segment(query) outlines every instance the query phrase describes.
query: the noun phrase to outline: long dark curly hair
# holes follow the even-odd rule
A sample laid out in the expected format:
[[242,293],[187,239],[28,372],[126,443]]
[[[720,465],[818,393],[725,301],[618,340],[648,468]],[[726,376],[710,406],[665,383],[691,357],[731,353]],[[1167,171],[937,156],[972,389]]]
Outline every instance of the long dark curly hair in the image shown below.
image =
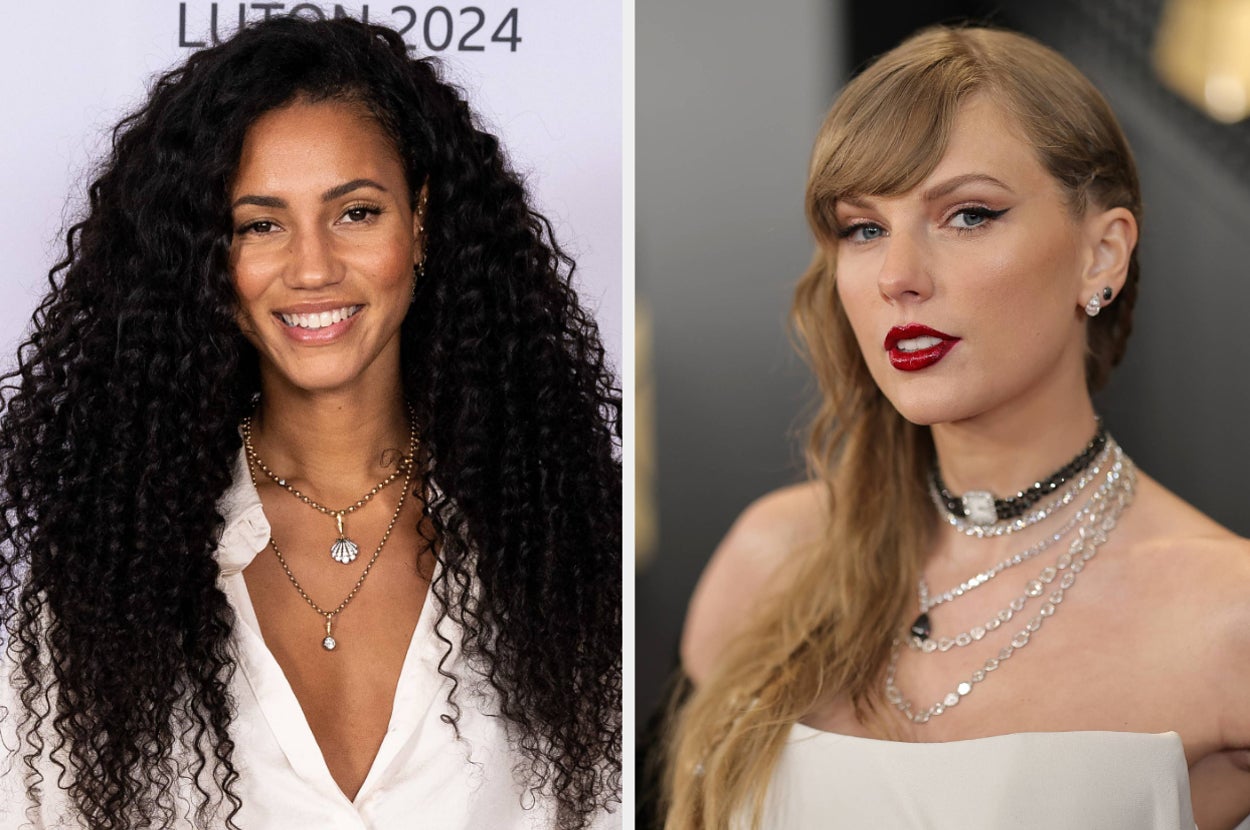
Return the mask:
[[[14,370],[0,384],[0,576],[13,679],[20,692],[21,764],[30,793],[61,785],[86,825],[107,830],[170,825],[177,812],[170,786],[179,776],[196,781],[199,825],[224,810],[232,827],[239,808],[229,687],[235,670],[228,644],[235,618],[219,584],[213,551],[224,521],[217,508],[241,442],[237,426],[259,392],[258,357],[235,324],[237,303],[227,259],[232,237],[228,193],[247,129],[260,115],[295,100],[340,100],[362,105],[397,144],[412,190],[428,182],[427,263],[402,331],[403,385],[431,461],[417,492],[433,494],[421,520],[434,527],[441,570],[430,590],[462,633],[468,663],[497,697],[531,787],[556,799],[560,828],[583,827],[596,809],[619,801],[621,758],[621,563],[620,398],[593,319],[579,306],[571,284],[574,267],[510,170],[496,138],[477,128],[461,93],[442,81],[430,59],[411,59],[395,31],[350,20],[274,19],[244,29],[225,44],[196,53],[157,81],[146,103],[115,128],[111,152],[90,187],[86,217],[72,226]],[[455,677],[444,718],[454,724],[466,677]],[[43,781],[38,768],[47,757],[63,771],[60,781]]]

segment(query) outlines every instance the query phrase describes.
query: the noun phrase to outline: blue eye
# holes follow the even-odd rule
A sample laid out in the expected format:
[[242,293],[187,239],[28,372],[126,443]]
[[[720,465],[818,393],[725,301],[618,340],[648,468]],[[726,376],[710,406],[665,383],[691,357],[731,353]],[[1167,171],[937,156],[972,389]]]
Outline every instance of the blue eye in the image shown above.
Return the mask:
[[879,238],[884,235],[884,229],[878,225],[864,222],[838,229],[837,233],[838,239],[849,239],[854,242],[868,242]]
[[[1007,213],[1007,209],[993,210],[983,207],[969,207],[958,210],[951,218],[951,224],[958,230],[971,230],[987,224]],[[962,217],[963,222],[959,221]]]

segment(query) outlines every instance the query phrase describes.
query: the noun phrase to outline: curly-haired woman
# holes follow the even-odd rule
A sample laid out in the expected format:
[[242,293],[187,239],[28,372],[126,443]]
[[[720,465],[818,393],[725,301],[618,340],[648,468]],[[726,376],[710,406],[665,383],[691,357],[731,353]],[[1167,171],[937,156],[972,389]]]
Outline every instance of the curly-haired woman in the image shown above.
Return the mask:
[[979,28],[937,28],[920,33],[880,58],[845,88],[816,139],[805,205],[819,248],[798,288],[793,316],[823,392],[809,448],[813,480],[766,496],[746,511],[720,547],[694,596],[683,642],[683,662],[697,687],[679,718],[668,768],[668,828],[789,827],[1193,829],[1229,828],[1250,812],[1250,707],[1244,701],[1250,663],[1250,550],[1236,538],[1140,472],[1097,420],[1091,397],[1123,355],[1138,287],[1137,240],[1142,201],[1131,152],[1110,108],[1090,82],[1058,54],[1018,34]]
[[620,403],[593,320],[579,306],[570,284],[572,268],[506,163],[496,139],[476,128],[467,105],[426,60],[411,60],[396,32],[348,20],[314,22],[284,18],[249,27],[162,77],[143,106],[120,124],[85,218],[75,226],[5,391],[1,435],[4,609],[9,641],[0,827],[284,827],[573,828],[612,825],[620,778],[620,468],[615,449]]

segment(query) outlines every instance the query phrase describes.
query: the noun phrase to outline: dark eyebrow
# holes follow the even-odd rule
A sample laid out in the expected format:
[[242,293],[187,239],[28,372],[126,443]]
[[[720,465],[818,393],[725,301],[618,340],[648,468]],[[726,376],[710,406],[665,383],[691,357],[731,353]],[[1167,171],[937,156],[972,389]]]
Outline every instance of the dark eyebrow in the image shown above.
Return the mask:
[[272,197],[255,195],[245,195],[236,200],[232,205],[232,208],[238,208],[239,206],[247,204],[270,208],[284,208],[288,205],[284,200],[276,197]]
[[343,196],[359,188],[366,187],[371,187],[384,192],[388,192],[384,186],[373,180],[365,178],[359,178],[334,187],[328,190],[322,194],[321,199],[324,203]]
[[[336,186],[324,192],[320,197],[322,202],[328,202],[341,197],[357,189],[364,187],[371,187],[383,192],[388,192],[384,186],[373,180],[365,178],[359,178]],[[254,205],[269,208],[288,208],[287,202],[279,197],[252,195],[244,195],[233,202],[232,208],[237,208],[242,205]]]

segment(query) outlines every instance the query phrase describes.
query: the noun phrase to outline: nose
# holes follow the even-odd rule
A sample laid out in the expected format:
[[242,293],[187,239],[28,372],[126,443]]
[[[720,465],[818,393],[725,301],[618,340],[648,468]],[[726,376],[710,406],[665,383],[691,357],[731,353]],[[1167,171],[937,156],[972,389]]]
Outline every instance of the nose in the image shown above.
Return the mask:
[[296,288],[316,288],[337,283],[342,279],[342,265],[335,253],[332,240],[327,235],[314,229],[297,232],[292,239],[287,270],[287,285]]
[[896,230],[885,241],[885,252],[878,278],[879,291],[887,300],[899,303],[924,301],[933,295],[934,286],[928,266],[930,261],[925,241],[912,233]]

